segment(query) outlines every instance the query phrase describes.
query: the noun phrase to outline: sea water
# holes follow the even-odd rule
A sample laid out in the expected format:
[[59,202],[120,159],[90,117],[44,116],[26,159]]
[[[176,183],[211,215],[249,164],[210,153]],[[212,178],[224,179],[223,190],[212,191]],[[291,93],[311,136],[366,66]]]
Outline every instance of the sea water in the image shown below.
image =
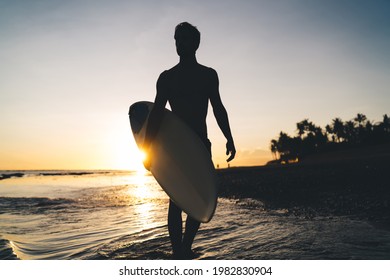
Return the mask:
[[[144,172],[110,171],[0,171],[0,259],[145,259],[171,259],[171,253],[167,227],[167,208],[169,199],[151,175]],[[343,216],[306,218],[288,214],[284,209],[265,210],[261,201],[249,199],[239,200],[220,197],[214,218],[208,224],[202,224],[193,246],[198,259],[390,259],[390,231],[378,228],[367,222]]]

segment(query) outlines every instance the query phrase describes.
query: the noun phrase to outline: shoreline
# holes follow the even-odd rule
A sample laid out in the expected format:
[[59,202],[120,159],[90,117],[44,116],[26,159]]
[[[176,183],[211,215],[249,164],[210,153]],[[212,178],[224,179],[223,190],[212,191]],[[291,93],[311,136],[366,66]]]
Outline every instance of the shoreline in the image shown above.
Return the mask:
[[263,201],[265,209],[286,209],[288,214],[303,217],[310,220],[318,216],[348,216],[369,221],[377,224],[390,230],[390,185],[388,173],[390,169],[390,157],[386,156],[374,157],[307,163],[303,162],[289,165],[276,165],[249,167],[240,167],[217,170],[217,175],[220,185],[219,195],[223,197],[240,199],[251,198]]

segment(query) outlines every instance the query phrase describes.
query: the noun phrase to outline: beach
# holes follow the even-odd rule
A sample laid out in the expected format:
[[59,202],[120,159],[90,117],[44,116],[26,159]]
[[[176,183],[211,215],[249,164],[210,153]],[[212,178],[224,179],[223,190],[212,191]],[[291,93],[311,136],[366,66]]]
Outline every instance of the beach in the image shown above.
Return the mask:
[[[214,218],[208,223],[202,224],[193,246],[197,259],[337,259],[390,259],[389,194],[388,171],[390,167],[386,156],[334,162],[322,162],[281,166],[246,167],[217,170],[217,176],[220,184],[218,205]],[[0,190],[0,259],[97,259],[101,260],[114,259],[171,259],[171,253],[166,220],[168,198],[150,174],[124,171],[1,171]]]
[[327,162],[309,163],[275,166],[268,166],[248,168],[235,168],[220,171],[219,175],[221,187],[220,195],[225,197],[248,198],[253,198],[263,201],[266,209],[285,209],[291,214],[308,218],[319,216],[347,216],[383,224],[383,226],[390,226],[390,213],[389,209],[390,197],[390,181],[389,172],[390,168],[389,157],[375,157],[371,158]]

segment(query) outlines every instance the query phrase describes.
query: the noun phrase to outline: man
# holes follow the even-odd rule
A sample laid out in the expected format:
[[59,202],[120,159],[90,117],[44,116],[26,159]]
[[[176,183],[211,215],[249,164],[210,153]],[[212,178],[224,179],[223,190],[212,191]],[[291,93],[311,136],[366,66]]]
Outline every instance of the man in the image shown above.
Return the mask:
[[[211,103],[217,122],[227,141],[226,148],[226,154],[230,155],[227,161],[231,161],[235,156],[236,152],[226,110],[222,103],[219,92],[219,83],[216,71],[198,63],[196,57],[196,50],[198,49],[200,41],[200,33],[197,28],[186,22],[182,22],[176,27],[174,38],[176,42],[176,49],[181,61],[177,65],[161,74],[157,82],[157,91],[154,107],[150,114],[148,126],[146,132],[145,142],[143,147],[146,153],[158,130],[163,111],[167,102],[170,104],[172,111],[193,129],[199,136],[209,151],[211,157],[211,144],[207,137],[206,118],[209,100]],[[193,257],[193,253],[191,249],[195,236],[199,228],[200,223],[189,216],[187,217],[184,236],[182,232],[182,210],[170,200],[168,216],[168,228],[173,251],[173,258],[180,258],[189,259]],[[148,170],[153,159],[149,156],[144,163]]]

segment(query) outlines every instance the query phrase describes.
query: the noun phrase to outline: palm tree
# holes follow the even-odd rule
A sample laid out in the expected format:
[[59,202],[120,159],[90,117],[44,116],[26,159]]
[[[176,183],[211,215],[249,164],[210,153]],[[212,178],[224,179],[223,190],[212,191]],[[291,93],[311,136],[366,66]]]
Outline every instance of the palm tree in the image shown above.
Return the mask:
[[340,143],[343,138],[345,138],[345,130],[343,121],[339,118],[334,118],[332,122],[332,130],[334,134],[336,137],[338,143]]
[[386,113],[383,117],[383,119],[382,126],[385,133],[390,133],[390,119],[387,115]]
[[356,117],[354,119],[355,123],[356,121],[358,125],[360,127],[362,127],[364,123],[365,122],[367,121],[367,117],[364,114],[358,113]]
[[302,137],[302,135],[306,133],[305,132],[309,130],[309,127],[311,123],[310,123],[308,119],[304,119],[304,120],[296,124],[297,126],[298,134],[301,139]]
[[356,124],[352,121],[347,121],[344,126],[344,128],[345,138],[348,143],[355,143],[357,140],[357,135],[355,125]]
[[299,137],[291,137],[287,134],[283,132],[280,132],[279,138],[277,142],[278,152],[280,156],[280,160],[286,163],[297,160],[299,157],[300,145],[302,141]]
[[354,119],[355,123],[357,124],[356,139],[357,142],[364,142],[366,137],[366,131],[365,126],[367,122],[367,118],[364,114],[358,113],[356,117]]
[[271,146],[270,146],[272,154],[274,155],[275,160],[277,160],[278,146],[278,141],[274,139],[272,139],[271,142]]
[[[390,142],[390,118],[386,113],[383,117],[383,122],[373,124],[364,114],[360,113],[350,121],[344,122],[339,118],[333,119],[331,125],[326,125],[325,130],[306,119],[296,124],[297,132],[298,136],[291,137],[284,132],[280,132],[278,139],[272,139],[270,145],[271,152],[274,154],[275,159],[279,158],[279,162],[292,162],[296,160],[300,160],[310,154],[326,150],[330,150],[338,146],[362,145],[384,143]],[[332,143],[330,143],[329,136],[332,138]]]
[[373,127],[373,135],[374,141],[380,143],[389,142],[390,140],[390,119],[386,113],[383,117],[383,121]]
[[327,134],[331,135],[332,142],[333,142],[337,141],[334,139],[336,139],[333,129],[334,128],[330,125],[326,125],[325,130]]

